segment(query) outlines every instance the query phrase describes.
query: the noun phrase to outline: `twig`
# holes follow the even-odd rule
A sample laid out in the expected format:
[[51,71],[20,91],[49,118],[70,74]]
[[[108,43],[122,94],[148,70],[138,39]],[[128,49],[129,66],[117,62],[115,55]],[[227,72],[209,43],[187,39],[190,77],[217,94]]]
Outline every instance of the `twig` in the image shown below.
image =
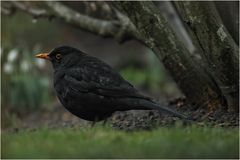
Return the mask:
[[[80,13],[59,2],[53,1],[46,1],[44,2],[48,8],[34,8],[31,6],[26,4],[25,2],[10,1],[11,7],[1,11],[7,14],[12,13],[12,9],[17,9],[31,15],[35,18],[53,18],[51,17],[57,18],[61,20],[65,23],[70,24],[85,30],[104,37],[111,37],[115,38],[118,42],[123,42],[127,40],[134,39],[142,42],[142,40],[138,33],[136,28],[130,20],[130,19],[108,4],[104,3],[109,9],[102,8],[103,12],[111,17],[110,21],[93,17]],[[94,12],[94,10],[90,10],[89,12]]]
[[10,15],[15,11],[11,8],[8,8],[1,6],[1,13],[5,15]]
[[59,2],[51,1],[46,1],[47,6],[52,9],[52,10],[56,16],[62,18],[65,22],[69,23],[96,34],[100,35],[104,37],[113,37],[117,39],[119,41],[123,41],[130,37],[132,38],[139,39],[139,37],[137,37],[136,31],[132,23],[130,26],[130,22],[126,17],[118,15],[118,19],[116,20],[107,20],[99,19],[87,16],[75,11]]
[[43,18],[41,17],[49,18],[50,16],[47,12],[46,10],[42,9],[33,8],[29,6],[28,6],[23,2],[12,1],[12,4],[15,8],[19,8],[18,9],[23,11],[31,15],[35,18]]

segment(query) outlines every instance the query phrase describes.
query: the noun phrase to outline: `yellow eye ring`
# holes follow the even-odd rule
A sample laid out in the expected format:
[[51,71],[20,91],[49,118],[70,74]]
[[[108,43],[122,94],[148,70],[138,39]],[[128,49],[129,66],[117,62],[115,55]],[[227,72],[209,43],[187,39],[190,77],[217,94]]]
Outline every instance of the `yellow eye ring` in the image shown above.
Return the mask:
[[55,58],[56,56],[56,59],[59,59],[57,60],[61,59],[61,54],[56,54]]

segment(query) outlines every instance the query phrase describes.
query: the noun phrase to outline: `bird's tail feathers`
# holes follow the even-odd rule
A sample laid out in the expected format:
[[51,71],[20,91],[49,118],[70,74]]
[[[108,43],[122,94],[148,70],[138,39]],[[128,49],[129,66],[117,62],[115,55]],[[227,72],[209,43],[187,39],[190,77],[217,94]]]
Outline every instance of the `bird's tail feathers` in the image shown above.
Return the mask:
[[143,107],[146,107],[150,109],[157,110],[161,111],[166,112],[182,119],[189,120],[191,119],[185,115],[173,110],[173,109],[168,108],[170,107],[166,107],[162,105],[155,102],[152,102],[150,101],[145,100],[141,103],[145,106]]

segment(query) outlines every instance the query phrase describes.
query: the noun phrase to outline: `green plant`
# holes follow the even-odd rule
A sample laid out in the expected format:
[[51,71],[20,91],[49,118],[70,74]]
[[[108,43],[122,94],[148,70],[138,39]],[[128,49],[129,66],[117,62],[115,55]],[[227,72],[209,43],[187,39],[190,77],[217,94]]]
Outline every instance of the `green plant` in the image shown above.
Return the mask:
[[239,138],[239,134],[238,129],[222,128],[198,127],[194,126],[185,128],[181,127],[165,128],[160,128],[150,131],[146,131],[126,132],[114,130],[112,128],[95,126],[94,128],[68,128],[51,130],[45,127],[34,132],[24,131],[20,132],[17,134],[2,134],[2,158],[84,158],[135,158],[147,158],[145,159],[156,158],[172,159],[181,158],[185,159],[189,158],[193,159],[198,158],[226,158],[239,158],[239,148],[238,144]]
[[13,50],[17,53],[16,57],[11,59],[11,55],[13,52],[11,48],[11,50],[7,49],[4,50],[2,64],[2,92],[3,104],[4,108],[9,107],[16,111],[20,112],[24,112],[26,111],[39,109],[41,107],[46,103],[50,101],[50,98],[52,98],[51,93],[49,87],[50,86],[48,78],[46,74],[39,74],[40,69],[35,62],[35,58],[34,58],[32,53],[37,53],[37,48],[30,51],[26,48],[18,48]]
[[146,56],[146,65],[144,68],[140,68],[132,65],[131,64],[127,67],[123,68],[121,71],[121,75],[125,78],[130,81],[134,84],[138,86],[144,86],[150,89],[151,90],[158,90],[164,84],[165,84],[168,79],[167,80],[167,76],[163,69],[163,68],[162,64],[161,66],[158,60],[153,53],[148,53],[147,51]]

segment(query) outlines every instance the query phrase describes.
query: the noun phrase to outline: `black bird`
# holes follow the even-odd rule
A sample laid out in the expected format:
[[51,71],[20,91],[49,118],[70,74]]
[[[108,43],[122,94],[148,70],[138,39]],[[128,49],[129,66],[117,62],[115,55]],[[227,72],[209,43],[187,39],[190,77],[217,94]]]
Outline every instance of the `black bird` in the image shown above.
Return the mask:
[[54,49],[49,53],[45,53],[37,54],[36,57],[51,60],[54,70],[54,87],[58,97],[63,106],[71,113],[83,119],[90,121],[97,121],[104,120],[112,115],[112,113],[116,111],[137,110],[155,110],[164,111],[184,119],[188,119],[184,115],[170,109],[171,108],[164,107],[153,101],[151,98],[144,96],[135,89],[130,83],[125,80],[112,68],[104,62],[96,58],[82,52],[77,49],[67,46],[62,46]]

